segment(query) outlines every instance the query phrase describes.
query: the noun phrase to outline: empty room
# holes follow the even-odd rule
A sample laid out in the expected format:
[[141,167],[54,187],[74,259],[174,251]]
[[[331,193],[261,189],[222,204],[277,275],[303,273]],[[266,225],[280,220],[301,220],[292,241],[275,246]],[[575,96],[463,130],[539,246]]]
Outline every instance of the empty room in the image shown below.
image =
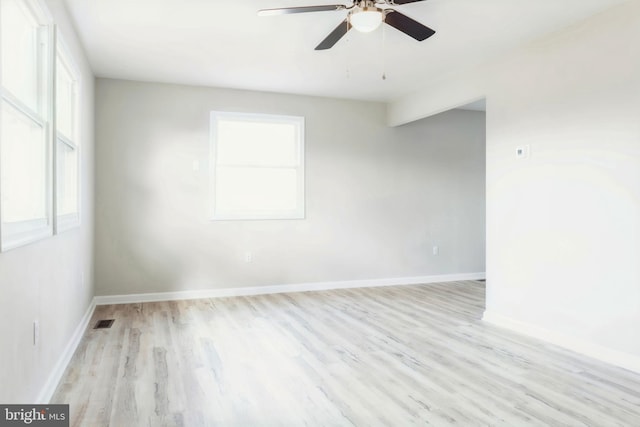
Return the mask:
[[384,0],[332,2],[321,0],[0,0],[0,425],[113,426],[640,426],[640,6],[639,0]]

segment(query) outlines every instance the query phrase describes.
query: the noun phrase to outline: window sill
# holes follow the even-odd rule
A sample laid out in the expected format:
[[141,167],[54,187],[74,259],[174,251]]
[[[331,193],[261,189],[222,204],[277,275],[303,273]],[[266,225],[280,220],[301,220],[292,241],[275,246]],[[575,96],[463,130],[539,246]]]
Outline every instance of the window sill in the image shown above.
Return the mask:
[[68,214],[57,217],[56,224],[56,234],[57,234],[77,228],[80,226],[80,221],[78,213],[71,213],[73,214]]
[[[35,220],[20,224],[20,231],[16,231],[12,232],[13,224],[7,223],[3,224],[5,232],[2,237],[1,251],[3,252],[48,238],[53,235],[53,231],[51,225],[46,223],[46,220]],[[29,229],[24,226],[31,226]]]

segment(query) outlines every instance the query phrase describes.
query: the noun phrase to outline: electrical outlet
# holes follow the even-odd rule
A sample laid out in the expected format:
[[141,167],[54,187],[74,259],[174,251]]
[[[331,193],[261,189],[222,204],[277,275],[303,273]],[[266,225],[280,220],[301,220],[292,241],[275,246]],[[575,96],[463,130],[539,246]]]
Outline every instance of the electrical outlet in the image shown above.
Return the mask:
[[245,263],[251,263],[253,258],[251,252],[246,252],[245,255]]
[[34,320],[33,323],[33,345],[37,347],[39,344],[39,339],[40,333],[39,322],[38,320]]
[[433,246],[432,252],[433,250],[433,255],[439,255],[439,246]]

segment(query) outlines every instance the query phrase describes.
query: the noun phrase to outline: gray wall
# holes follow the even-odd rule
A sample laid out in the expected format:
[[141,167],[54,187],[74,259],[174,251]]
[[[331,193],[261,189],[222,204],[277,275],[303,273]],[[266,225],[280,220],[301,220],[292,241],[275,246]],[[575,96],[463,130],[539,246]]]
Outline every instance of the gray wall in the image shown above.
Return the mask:
[[[485,118],[482,112],[454,111],[398,128],[386,128],[384,104],[219,89],[99,79],[96,88],[96,201],[96,295],[107,295],[365,279],[390,278],[484,271],[484,158]],[[306,220],[210,222],[207,217],[209,111],[218,110],[300,115],[306,117]],[[245,251],[252,251],[254,262],[244,263]],[[440,245],[440,256],[432,255],[432,245]],[[193,161],[200,161],[200,172],[193,171]]]
[[[485,319],[640,372],[640,217],[640,5],[639,1],[630,1],[528,45],[492,64],[459,74],[389,106],[389,121],[396,124],[415,117],[424,117],[460,101],[487,95],[487,309]],[[530,158],[518,160],[515,155],[516,147],[530,145]]]
[[[54,368],[91,302],[94,293],[93,284],[93,163],[93,113],[94,78],[72,28],[61,0],[46,0],[61,36],[71,52],[81,72],[80,93],[81,118],[79,143],[81,180],[81,227],[64,232],[59,235],[0,254],[0,311],[2,319],[0,323],[0,403],[34,403],[53,372]],[[40,342],[38,346],[33,345],[33,320],[40,320]]]

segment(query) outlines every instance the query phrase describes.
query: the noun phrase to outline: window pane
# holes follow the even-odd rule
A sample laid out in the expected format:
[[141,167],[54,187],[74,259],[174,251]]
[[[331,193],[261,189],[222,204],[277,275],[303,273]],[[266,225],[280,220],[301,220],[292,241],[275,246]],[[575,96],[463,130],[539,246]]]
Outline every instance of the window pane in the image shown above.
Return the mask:
[[78,167],[77,150],[71,147],[58,139],[57,146],[57,170],[56,174],[57,196],[57,216],[78,213]]
[[56,121],[57,131],[61,133],[69,139],[74,140],[73,126],[74,124],[73,110],[74,106],[74,86],[75,82],[64,63],[58,58],[56,72]]
[[253,122],[244,120],[236,120],[220,118],[217,123],[217,164],[236,165],[269,165],[294,166],[299,163],[297,152],[297,125],[292,123]]
[[2,122],[0,139],[1,169],[1,194],[2,220],[6,223],[46,218],[47,186],[46,142],[44,129],[6,103],[2,102]]
[[38,27],[37,23],[23,3],[13,0],[2,0],[0,3],[2,7],[1,18],[2,85],[21,101],[35,111],[40,112],[38,105]]
[[228,212],[267,211],[294,211],[297,207],[297,171],[293,169],[224,167],[219,167],[216,174],[216,210],[220,213]]
[[256,114],[212,112],[211,116],[212,134],[212,162],[213,172],[211,177],[213,186],[213,219],[296,219],[304,217],[304,161],[303,157],[304,137],[304,118],[298,117]]

